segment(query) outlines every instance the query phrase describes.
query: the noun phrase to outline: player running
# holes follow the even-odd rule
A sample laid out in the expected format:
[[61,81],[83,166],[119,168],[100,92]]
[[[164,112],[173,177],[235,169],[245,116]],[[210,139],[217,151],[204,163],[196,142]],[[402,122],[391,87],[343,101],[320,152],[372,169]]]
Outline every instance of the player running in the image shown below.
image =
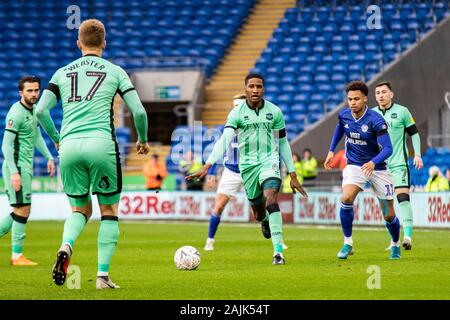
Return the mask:
[[330,170],[335,148],[345,133],[346,137],[346,156],[348,160],[348,164],[343,172],[343,190],[340,217],[344,238],[344,245],[337,255],[338,259],[345,259],[353,253],[352,226],[354,217],[353,204],[356,197],[364,188],[367,181],[371,184],[371,189],[378,198],[388,230],[393,242],[390,259],[400,259],[400,253],[399,237],[400,233],[400,223],[394,212],[393,199],[393,189],[392,176],[386,169],[386,160],[392,153],[392,146],[386,123],[382,116],[367,107],[367,97],[369,89],[366,84],[360,81],[355,81],[348,84],[346,89],[349,108],[345,108],[339,112],[338,121],[324,166],[326,170]]
[[[238,150],[236,137],[234,137],[227,149],[227,153],[224,160],[224,169],[217,189],[214,210],[210,216],[208,231],[208,236],[204,250],[206,251],[210,251],[214,250],[215,235],[220,223],[222,213],[231,198],[235,196],[242,186],[242,177],[241,177],[238,165]],[[245,101],[246,97],[245,95],[236,95],[233,99],[233,108],[237,107]],[[209,178],[207,180],[208,182],[215,178],[217,166],[216,164],[209,169],[208,174]]]
[[423,162],[421,157],[420,138],[418,130],[414,120],[409,110],[405,107],[393,102],[394,93],[390,82],[382,82],[376,85],[375,92],[375,97],[379,106],[372,109],[383,116],[388,126],[388,130],[393,147],[393,153],[388,160],[388,168],[393,177],[394,190],[398,200],[403,221],[403,229],[404,237],[402,245],[405,250],[411,250],[412,246],[413,212],[410,200],[409,190],[410,188],[410,176],[408,164],[408,151],[406,143],[406,133],[411,137],[415,155],[413,162],[416,169],[420,170],[423,166]]
[[201,170],[185,178],[188,179],[202,179],[207,173],[210,167],[220,159],[226,151],[236,132],[239,152],[239,166],[245,189],[256,219],[262,221],[267,218],[266,209],[267,211],[274,252],[272,263],[278,265],[285,264],[282,245],[282,217],[277,200],[278,193],[281,185],[280,166],[280,153],[291,176],[291,187],[293,191],[297,190],[306,197],[307,195],[297,180],[290,147],[286,135],[283,113],[276,105],[262,98],[264,93],[264,79],[261,75],[253,73],[246,76],[245,81],[245,88],[246,100],[230,112],[222,136],[215,145],[210,156]]
[[[112,105],[114,96],[119,93],[132,113],[138,135],[137,150],[138,154],[147,154],[149,149],[147,142],[147,118],[145,110],[126,72],[121,68],[101,58],[106,45],[104,25],[98,20],[90,19],[81,23],[77,44],[82,53],[82,57],[61,68],[54,74],[37,107],[37,114],[40,122],[51,138],[59,147],[61,172],[64,190],[68,197],[73,212],[65,221],[62,244],[58,251],[52,274],[54,282],[58,285],[64,285],[68,264],[73,252],[74,243],[82,231],[92,212],[90,192],[97,194],[101,215],[101,222],[98,235],[98,268],[96,289],[120,288],[109,279],[110,264],[118,241],[119,233],[117,212],[122,188],[122,176],[118,145],[116,141]],[[48,111],[61,99],[64,114],[61,135],[57,131]]]
[[25,231],[27,220],[30,214],[31,206],[31,191],[33,171],[33,160],[35,146],[47,161],[47,171],[52,177],[55,172],[55,166],[53,158],[41,134],[34,111],[36,102],[40,92],[40,79],[33,76],[27,76],[20,79],[18,86],[21,99],[12,105],[5,119],[5,131],[2,146],[4,158],[2,170],[6,191],[10,204],[13,209],[12,213],[0,219],[0,238],[12,230],[12,252],[11,265],[16,266],[33,266],[38,264],[27,259],[23,254],[23,243],[26,235]]
[[[210,251],[214,250],[215,235],[221,220],[221,216],[230,199],[236,195],[242,187],[243,183],[238,164],[238,144],[236,136],[234,136],[232,141],[228,147],[226,155],[224,159],[224,167],[220,181],[217,190],[214,209],[210,217],[208,232],[208,236],[204,250],[206,251]],[[268,216],[266,214],[266,218],[261,222],[262,232],[265,238],[271,238]],[[238,107],[247,100],[245,94],[238,94],[233,99],[233,107]],[[214,181],[217,168],[217,165],[214,165],[209,169],[207,177],[211,177],[206,181]],[[282,242],[283,249],[289,248]]]

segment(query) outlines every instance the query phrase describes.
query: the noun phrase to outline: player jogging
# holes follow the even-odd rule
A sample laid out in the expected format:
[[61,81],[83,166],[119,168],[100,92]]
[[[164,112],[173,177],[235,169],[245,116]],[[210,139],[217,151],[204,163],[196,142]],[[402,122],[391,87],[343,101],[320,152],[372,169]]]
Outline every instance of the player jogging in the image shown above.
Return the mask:
[[[208,232],[208,236],[204,250],[206,251],[210,251],[214,250],[215,235],[221,220],[221,216],[230,199],[236,195],[242,187],[243,183],[238,164],[238,144],[236,136],[234,136],[232,141],[228,147],[224,162],[224,167],[220,181],[217,190],[214,209],[210,217]],[[266,218],[261,222],[262,232],[265,238],[271,238],[268,217],[266,214]],[[246,96],[243,94],[238,94],[233,99],[233,107],[236,107],[245,102]],[[216,164],[209,169],[207,178],[210,177],[207,181],[212,181],[215,177],[217,166]],[[283,243],[283,249],[289,248]]]
[[[242,185],[242,180],[238,165],[238,154],[237,141],[236,137],[234,137],[227,149],[227,153],[224,162],[224,167],[220,181],[217,189],[214,210],[211,214],[208,229],[208,236],[204,250],[206,251],[210,251],[214,250],[215,235],[220,223],[222,213],[231,198],[234,197],[241,187]],[[237,107],[244,102],[246,98],[245,95],[236,95],[233,99],[233,107]],[[216,164],[209,169],[208,174],[209,177],[208,182],[211,179],[215,179],[215,175],[217,166]]]
[[293,191],[297,190],[306,197],[307,195],[297,180],[290,147],[286,135],[283,113],[276,105],[262,98],[264,93],[264,79],[261,75],[253,73],[246,76],[245,81],[245,87],[246,101],[234,108],[229,114],[222,136],[215,145],[210,156],[201,170],[185,178],[188,179],[205,177],[210,167],[220,159],[226,151],[236,132],[237,136],[239,152],[239,167],[247,195],[257,222],[268,218],[274,250],[272,263],[278,265],[285,264],[282,245],[282,217],[277,200],[278,193],[281,185],[280,166],[280,153],[291,176],[291,187]]
[[345,108],[339,112],[337,125],[335,130],[327,157],[324,164],[325,169],[330,170],[335,148],[344,134],[346,138],[345,142],[348,163],[343,172],[343,190],[340,214],[341,225],[344,235],[344,245],[337,255],[338,259],[347,259],[348,255],[353,254],[352,226],[354,217],[353,204],[356,197],[364,188],[366,182],[370,182],[372,190],[379,200],[388,231],[391,236],[393,242],[390,259],[400,259],[399,237],[400,233],[400,223],[394,212],[392,175],[386,170],[386,160],[392,153],[392,146],[386,123],[382,116],[367,107],[367,97],[369,89],[366,84],[360,81],[355,81],[348,84],[346,89],[349,108]]
[[408,164],[408,151],[406,143],[406,132],[411,138],[415,155],[413,163],[416,169],[420,170],[423,166],[420,147],[420,138],[418,130],[414,120],[409,110],[405,107],[393,102],[394,93],[390,82],[381,82],[375,86],[375,97],[379,106],[372,109],[383,116],[388,126],[388,130],[393,147],[393,153],[388,160],[388,168],[392,175],[395,193],[399,204],[403,225],[403,229],[404,237],[402,245],[405,250],[411,250],[412,246],[413,212],[410,200],[409,190],[410,186],[410,176]]
[[[44,128],[55,143],[59,144],[60,166],[64,190],[68,197],[73,212],[65,221],[62,244],[58,251],[52,274],[54,282],[58,285],[64,284],[68,265],[73,252],[74,243],[82,231],[92,212],[90,192],[97,194],[101,215],[101,221],[98,236],[98,268],[96,289],[120,288],[109,279],[110,264],[115,250],[119,235],[117,211],[122,187],[122,179],[118,145],[116,141],[112,105],[115,94],[120,93],[133,115],[134,122],[138,135],[137,154],[148,154],[147,135],[147,118],[146,113],[128,76],[123,69],[101,58],[106,45],[104,25],[99,20],[91,19],[81,23],[77,44],[82,53],[82,57],[61,68],[54,74],[37,107],[38,118]],[[64,115],[60,136],[56,129],[48,111],[54,107],[61,98]]]
[[12,252],[11,265],[16,266],[34,266],[38,263],[26,259],[22,252],[23,244],[26,235],[25,231],[27,220],[30,214],[31,206],[31,193],[33,170],[34,147],[47,159],[47,170],[52,177],[55,172],[55,166],[53,158],[41,134],[34,111],[36,102],[40,92],[40,79],[33,76],[27,76],[20,79],[18,86],[21,99],[12,105],[5,119],[5,131],[2,146],[4,158],[2,170],[6,191],[10,204],[13,209],[12,213],[0,219],[0,238],[12,230]]

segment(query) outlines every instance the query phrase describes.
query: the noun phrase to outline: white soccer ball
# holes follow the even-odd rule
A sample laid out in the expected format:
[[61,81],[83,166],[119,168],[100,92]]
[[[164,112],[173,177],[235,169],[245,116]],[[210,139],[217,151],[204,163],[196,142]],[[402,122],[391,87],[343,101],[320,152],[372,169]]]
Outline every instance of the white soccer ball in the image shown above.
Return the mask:
[[199,251],[195,248],[191,246],[183,246],[176,251],[174,258],[175,265],[177,269],[184,270],[195,270],[199,265],[201,260],[200,257]]

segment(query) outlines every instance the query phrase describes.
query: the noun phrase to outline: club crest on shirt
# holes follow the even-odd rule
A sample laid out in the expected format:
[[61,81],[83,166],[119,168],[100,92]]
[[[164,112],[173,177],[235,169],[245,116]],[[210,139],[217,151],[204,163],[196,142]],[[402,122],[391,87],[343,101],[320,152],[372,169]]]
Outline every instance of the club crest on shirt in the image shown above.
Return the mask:
[[14,123],[12,119],[10,119],[7,124],[7,128],[13,128],[13,125]]
[[275,163],[273,163],[272,166],[273,171],[278,175],[279,173],[279,166]]
[[391,116],[392,119],[396,119],[397,117],[397,113],[392,113]]
[[367,132],[368,130],[368,126],[367,125],[363,125],[362,124],[361,129],[363,132]]
[[110,185],[110,184],[109,180],[107,176],[103,176],[100,181],[98,185],[99,188],[104,189],[109,189]]
[[344,128],[348,129],[350,127],[348,126],[350,125],[346,124],[345,123]]
[[271,113],[267,113],[266,116],[267,121],[268,120],[272,120],[273,118],[273,114]]

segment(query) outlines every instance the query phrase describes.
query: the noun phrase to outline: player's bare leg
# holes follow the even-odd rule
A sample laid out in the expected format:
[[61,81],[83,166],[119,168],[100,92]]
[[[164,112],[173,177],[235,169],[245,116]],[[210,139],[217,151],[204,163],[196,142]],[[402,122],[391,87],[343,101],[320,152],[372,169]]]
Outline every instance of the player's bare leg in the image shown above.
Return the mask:
[[119,236],[118,217],[118,202],[110,205],[100,205],[101,217],[101,222],[98,237],[98,268],[96,286],[97,289],[117,289],[121,287],[112,282],[109,276],[110,265],[116,248]]
[[362,191],[361,188],[356,185],[351,184],[343,185],[343,192],[341,200],[340,218],[341,222],[342,229],[344,236],[344,245],[336,256],[340,259],[347,259],[348,256],[353,254],[352,226],[354,217],[353,204],[359,192]]
[[211,213],[208,231],[208,236],[204,250],[206,251],[210,251],[214,250],[214,240],[216,232],[220,223],[221,216],[223,211],[230,200],[230,196],[224,194],[218,193],[216,196],[214,211]]
[[52,276],[55,283],[60,286],[64,284],[67,276],[67,270],[73,251],[74,242],[78,238],[92,214],[92,203],[89,199],[86,205],[76,206],[72,206],[72,214],[67,218],[64,226],[63,239],[62,244],[57,253],[56,260],[53,266]]

